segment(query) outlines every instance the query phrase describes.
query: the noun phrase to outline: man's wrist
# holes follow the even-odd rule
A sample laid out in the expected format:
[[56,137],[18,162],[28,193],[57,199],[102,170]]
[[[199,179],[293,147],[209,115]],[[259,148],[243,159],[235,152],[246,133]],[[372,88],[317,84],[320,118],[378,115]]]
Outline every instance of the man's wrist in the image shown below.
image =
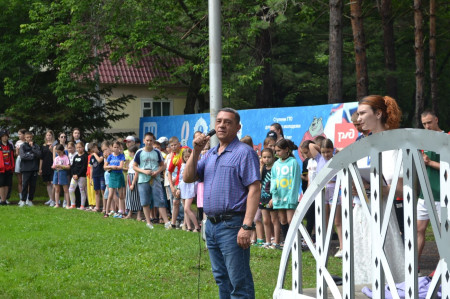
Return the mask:
[[243,224],[241,227],[242,229],[247,230],[255,230],[256,227],[254,222],[252,222],[251,225]]

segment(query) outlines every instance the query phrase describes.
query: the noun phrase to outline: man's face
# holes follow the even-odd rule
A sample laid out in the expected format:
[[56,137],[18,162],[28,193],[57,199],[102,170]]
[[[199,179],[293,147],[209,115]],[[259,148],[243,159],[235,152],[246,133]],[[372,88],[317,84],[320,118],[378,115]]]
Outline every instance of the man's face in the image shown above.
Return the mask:
[[426,114],[428,115],[422,117],[421,119],[423,127],[427,130],[429,130],[440,131],[438,123],[438,119],[437,117],[430,114]]
[[230,112],[221,111],[217,114],[215,128],[218,139],[221,141],[231,142],[237,135],[238,131],[240,130],[241,126],[236,120],[234,114]]
[[354,125],[358,132],[362,133],[363,131],[362,127],[359,121],[357,120],[356,119],[353,123],[353,125]]

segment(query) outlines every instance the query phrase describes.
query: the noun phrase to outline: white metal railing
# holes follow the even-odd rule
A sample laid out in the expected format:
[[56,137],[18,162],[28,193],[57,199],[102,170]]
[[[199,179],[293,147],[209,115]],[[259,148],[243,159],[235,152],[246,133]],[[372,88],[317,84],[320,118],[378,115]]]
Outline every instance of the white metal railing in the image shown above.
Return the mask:
[[[334,298],[354,298],[355,294],[354,274],[353,229],[353,202],[352,185],[354,185],[362,204],[365,216],[370,220],[372,239],[371,245],[372,255],[371,260],[373,298],[384,298],[384,285],[388,283],[394,298],[398,298],[391,269],[386,257],[389,253],[383,249],[386,238],[386,233],[395,196],[394,191],[400,177],[403,183],[404,221],[404,267],[406,298],[418,298],[417,221],[416,209],[417,201],[417,190],[420,185],[427,208],[430,212],[430,220],[439,253],[439,261],[426,298],[433,298],[438,287],[442,284],[442,298],[450,298],[450,216],[447,209],[449,205],[450,195],[450,135],[433,131],[416,129],[399,129],[379,133],[363,139],[347,147],[330,160],[311,183],[296,210],[287,235],[281,259],[277,283],[273,298],[311,298],[303,295],[302,276],[303,275],[301,241],[303,236],[316,262],[316,298],[327,298],[328,289]],[[331,238],[331,229],[336,209],[337,196],[341,196],[343,249],[342,268],[342,292],[337,286],[327,268],[329,246]],[[440,154],[440,183],[441,223],[437,216],[434,201],[421,150],[433,151]],[[388,195],[382,193],[382,152],[397,150],[398,154],[390,190]],[[356,165],[357,160],[371,156],[370,171],[370,200],[366,195],[359,169]],[[324,187],[333,177],[337,177],[330,215],[330,225],[326,229]],[[316,241],[315,245],[302,223],[307,210],[315,203],[316,225]],[[291,288],[284,285],[290,260],[292,275]]]

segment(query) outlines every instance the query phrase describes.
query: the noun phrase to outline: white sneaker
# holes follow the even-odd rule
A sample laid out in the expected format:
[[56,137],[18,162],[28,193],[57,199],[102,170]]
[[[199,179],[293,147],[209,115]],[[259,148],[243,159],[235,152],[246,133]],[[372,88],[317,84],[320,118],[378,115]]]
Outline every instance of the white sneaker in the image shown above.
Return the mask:
[[170,221],[164,224],[165,229],[171,229],[171,222]]
[[343,254],[342,249],[339,249],[335,255],[333,256],[337,258],[342,258]]
[[150,229],[154,229],[153,225],[151,223],[147,223],[146,226]]
[[19,207],[24,207],[26,204],[26,202],[22,200],[20,200],[18,204]]
[[32,206],[34,206],[34,204],[32,203],[33,202],[27,199],[26,204],[27,205],[31,207]]
[[6,204],[9,205],[11,203],[7,200],[6,199]]
[[55,205],[55,201],[51,201],[49,205],[50,207],[54,207]]
[[52,201],[50,198],[48,201],[43,204],[47,205],[50,205]]
[[66,201],[64,199],[63,204],[63,208],[67,207],[66,206]]

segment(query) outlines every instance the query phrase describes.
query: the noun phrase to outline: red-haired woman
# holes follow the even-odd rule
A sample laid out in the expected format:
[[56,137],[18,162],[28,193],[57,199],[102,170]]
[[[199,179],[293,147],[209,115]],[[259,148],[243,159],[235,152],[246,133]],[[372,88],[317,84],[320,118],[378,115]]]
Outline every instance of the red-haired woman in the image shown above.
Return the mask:
[[[398,105],[394,99],[387,96],[371,95],[360,100],[358,107],[358,120],[363,130],[367,130],[374,134],[382,132],[387,130],[399,128],[402,113]],[[370,219],[365,216],[362,208],[360,199],[356,196],[354,199],[353,219],[354,223],[354,246],[355,268],[355,284],[366,284],[372,282],[372,264]],[[391,214],[386,235],[386,239],[384,249],[393,276],[396,283],[404,281],[404,247],[394,209],[391,209]],[[382,173],[387,185],[383,187],[383,194],[385,197],[382,203],[382,209],[386,209],[386,196],[389,192],[390,187],[394,174],[394,168],[398,153],[396,150],[382,152]],[[358,161],[358,168],[366,168],[370,167],[370,157],[366,157]],[[401,196],[402,177],[399,177],[397,194]],[[365,182],[366,186],[370,183]]]

